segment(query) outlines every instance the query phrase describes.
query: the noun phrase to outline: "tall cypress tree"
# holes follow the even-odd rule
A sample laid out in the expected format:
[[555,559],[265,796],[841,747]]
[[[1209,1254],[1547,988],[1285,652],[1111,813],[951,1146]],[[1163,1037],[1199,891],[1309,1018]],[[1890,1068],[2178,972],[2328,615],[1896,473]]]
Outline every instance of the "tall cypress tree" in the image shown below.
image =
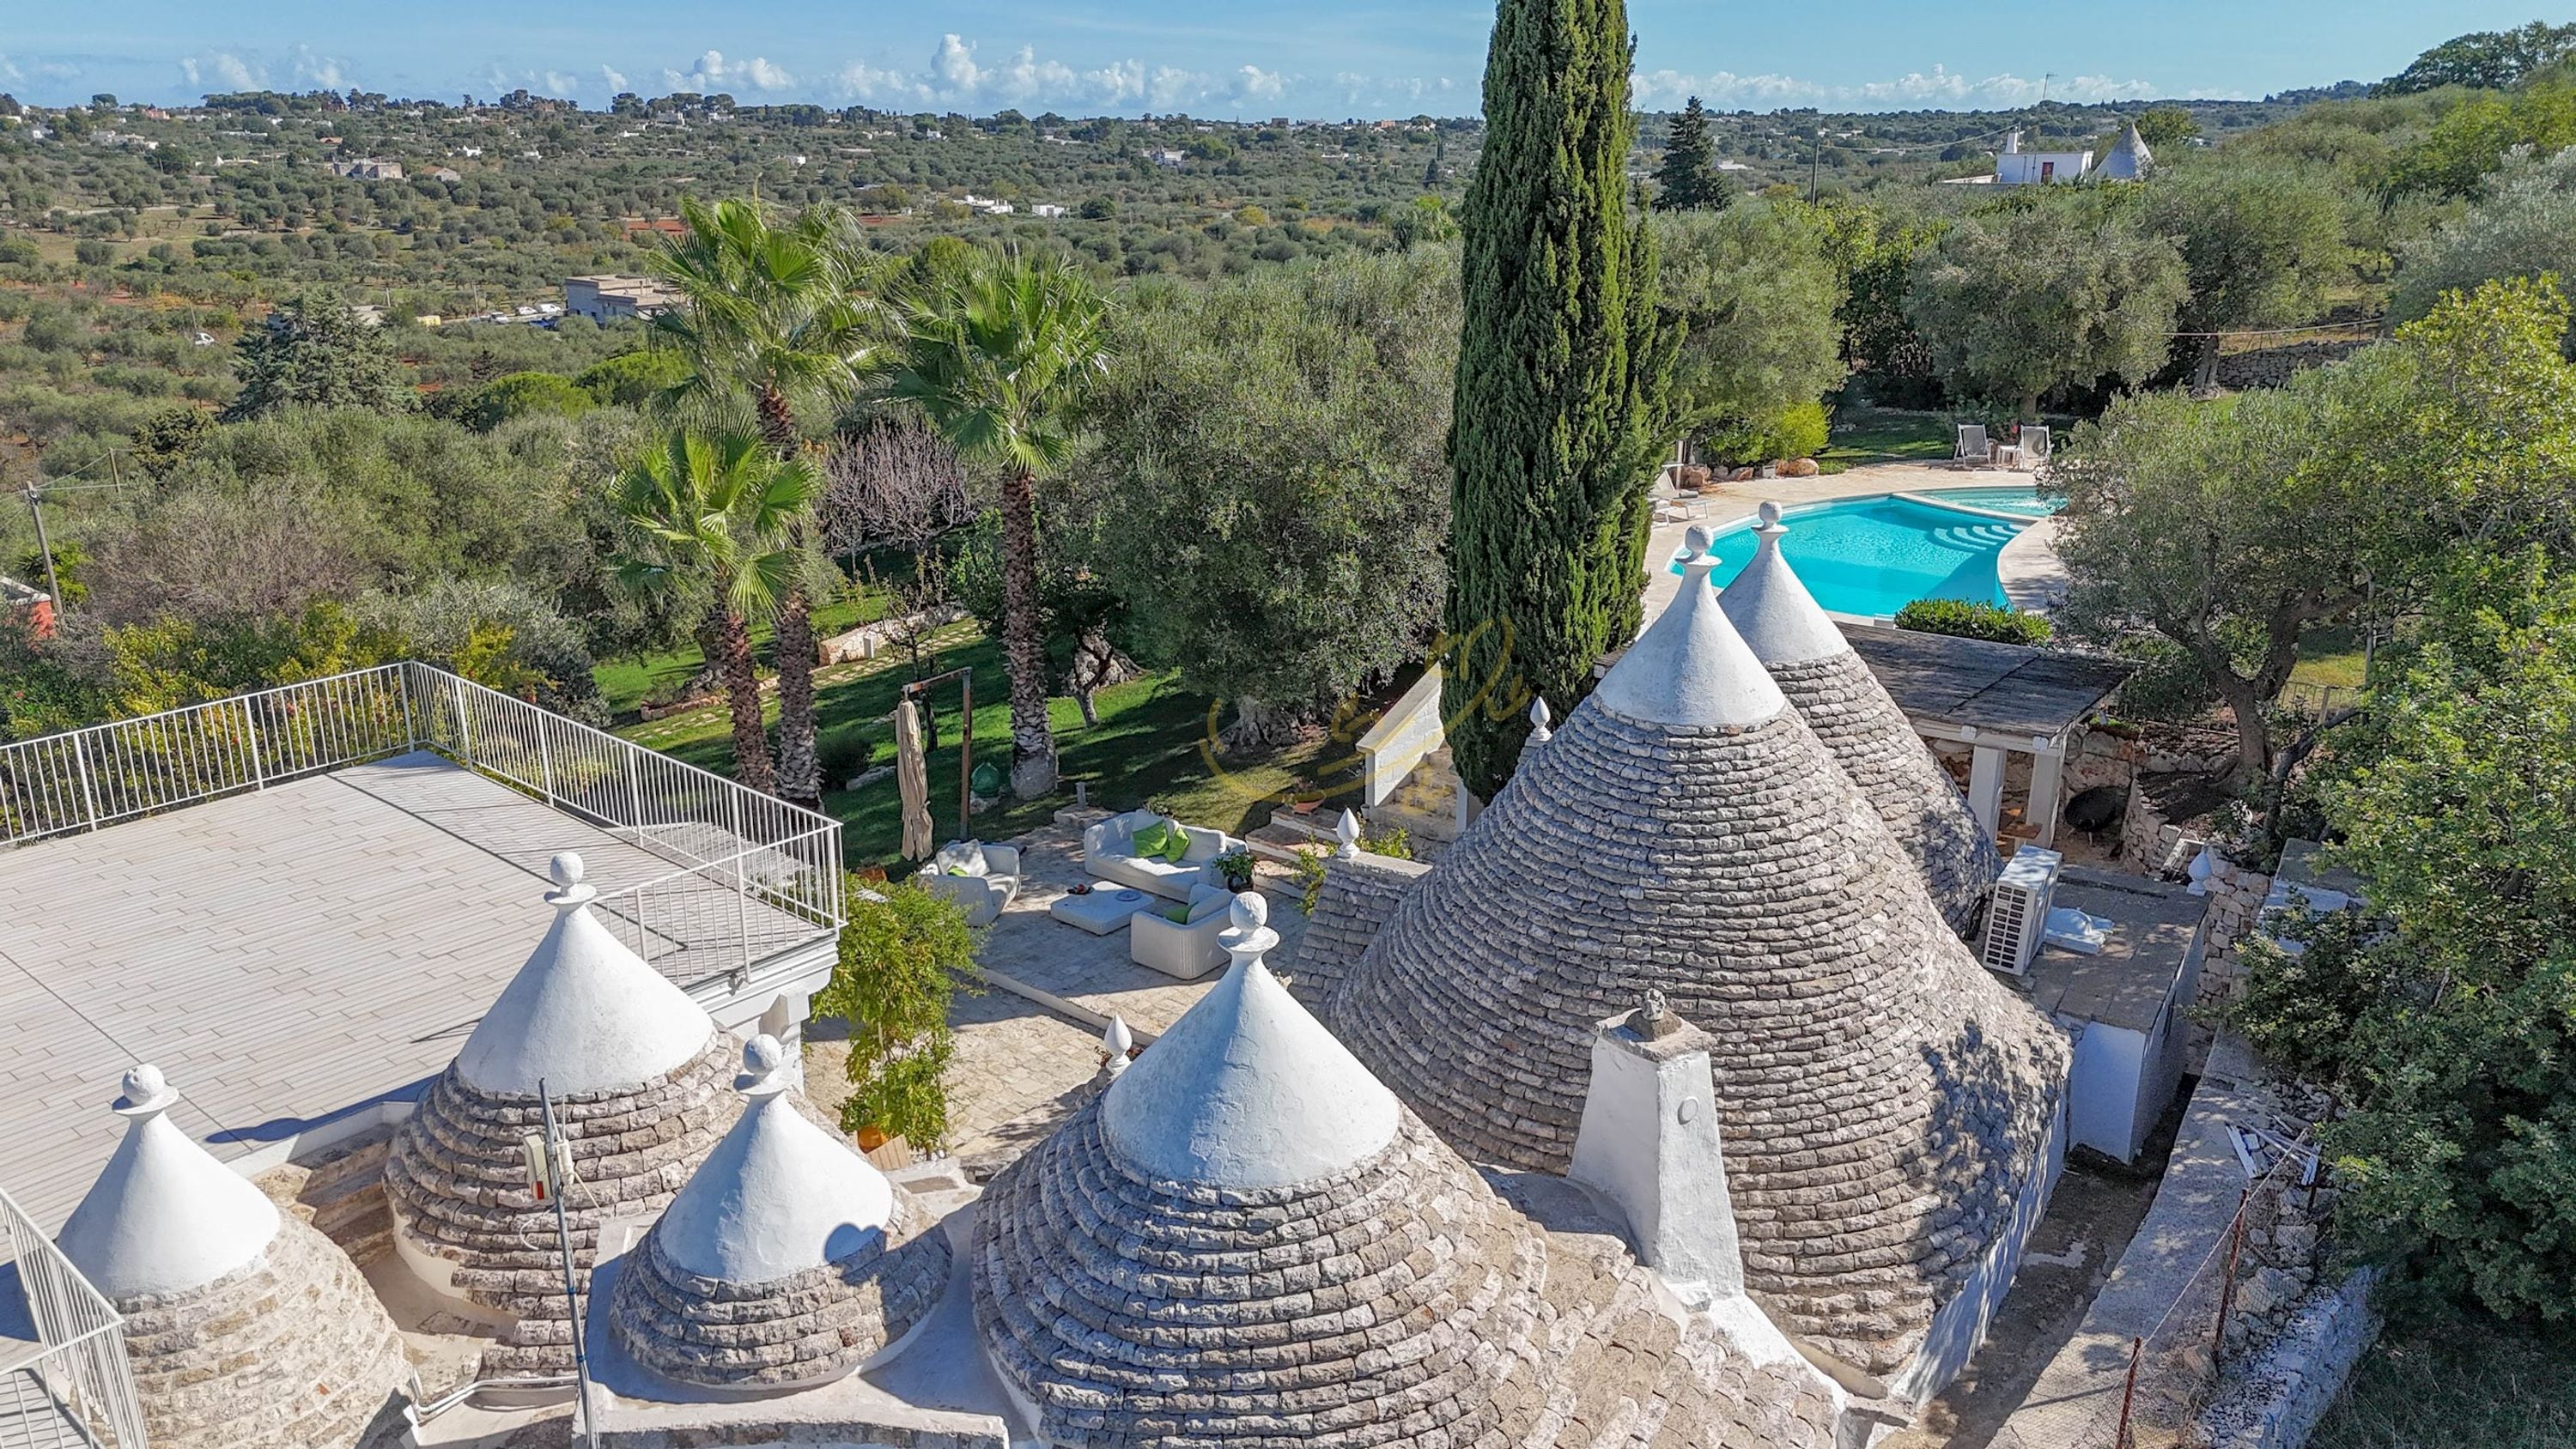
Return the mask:
[[1443,699],[1455,761],[1467,787],[1488,800],[1510,776],[1527,732],[1526,701],[1536,693],[1562,718],[1590,688],[1596,656],[1631,639],[1640,624],[1651,476],[1661,449],[1665,386],[1676,336],[1657,314],[1652,243],[1641,218],[1631,222],[1625,164],[1634,137],[1628,90],[1632,49],[1622,0],[1501,0],[1484,83],[1486,142],[1463,203],[1463,325],[1449,446],[1454,481],[1446,623],[1456,644]]
[[1656,174],[1655,209],[1667,211],[1724,208],[1733,197],[1715,172],[1715,150],[1701,102],[1694,94],[1673,121],[1661,165]]

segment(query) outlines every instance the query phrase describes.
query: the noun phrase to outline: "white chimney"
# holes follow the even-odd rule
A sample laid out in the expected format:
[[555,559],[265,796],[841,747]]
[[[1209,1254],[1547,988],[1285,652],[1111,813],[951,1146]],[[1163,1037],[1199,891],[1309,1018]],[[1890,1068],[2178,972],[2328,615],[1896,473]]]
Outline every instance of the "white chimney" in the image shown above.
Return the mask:
[[1669,1012],[1660,992],[1649,991],[1645,1007],[1599,1023],[1592,1054],[1592,1074],[1568,1176],[1606,1195],[1623,1210],[1640,1257],[1695,1309],[1742,1294],[1743,1269],[1716,1121],[1710,1035]]

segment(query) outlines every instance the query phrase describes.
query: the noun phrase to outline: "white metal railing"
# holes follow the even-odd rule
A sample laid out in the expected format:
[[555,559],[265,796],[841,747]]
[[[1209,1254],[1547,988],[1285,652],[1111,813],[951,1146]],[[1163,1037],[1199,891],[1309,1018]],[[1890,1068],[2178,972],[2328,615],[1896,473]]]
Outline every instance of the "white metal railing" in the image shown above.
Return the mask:
[[17,844],[106,825],[310,774],[427,749],[581,818],[675,868],[670,873],[602,896],[646,957],[680,980],[730,975],[738,984],[780,948],[838,928],[844,916],[839,822],[428,665],[405,661],[0,746],[0,843]]
[[0,1449],[146,1449],[144,1423],[123,1338],[123,1318],[4,1191],[0,1191],[0,1248],[6,1248],[35,1338],[33,1346],[15,1353],[0,1351]]

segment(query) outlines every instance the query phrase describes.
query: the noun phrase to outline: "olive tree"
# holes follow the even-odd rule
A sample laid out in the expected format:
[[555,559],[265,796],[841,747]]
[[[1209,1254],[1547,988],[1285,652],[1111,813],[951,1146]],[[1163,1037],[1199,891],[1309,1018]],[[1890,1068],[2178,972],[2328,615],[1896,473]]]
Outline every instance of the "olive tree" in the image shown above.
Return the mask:
[[1420,652],[1441,608],[1449,486],[1444,450],[1460,316],[1454,252],[1418,248],[1147,297],[1125,317],[1114,363],[1091,408],[1099,443],[1085,471],[1114,525],[1097,533],[1101,578],[1124,600],[1130,644],[1145,663],[1179,667],[1190,685],[1236,703],[1229,743],[1269,742]]
[[2108,375],[2137,384],[2161,367],[2188,285],[2182,259],[2173,242],[2140,229],[2126,208],[2088,196],[2009,205],[1961,220],[1916,258],[1904,305],[1906,317],[1923,334],[1954,394],[2016,405],[2023,420],[2036,420],[2041,396],[2062,385],[2090,384]]
[[1816,401],[1846,377],[1837,315],[1845,300],[1845,286],[1825,247],[1824,231],[1808,208],[1791,204],[1746,204],[1722,211],[1668,212],[1655,218],[1663,300],[1686,328],[1673,373],[1670,398],[1678,422],[1695,434],[1727,428],[1766,428],[1791,406]]
[[2181,330],[2195,335],[2197,390],[2213,388],[2222,332],[2307,323],[2320,311],[2327,289],[2348,270],[2341,197],[2310,170],[2276,165],[2235,165],[2213,162],[2160,173],[2146,189],[2144,225],[2149,232],[2169,238],[2179,247],[2189,290],[2178,317]]

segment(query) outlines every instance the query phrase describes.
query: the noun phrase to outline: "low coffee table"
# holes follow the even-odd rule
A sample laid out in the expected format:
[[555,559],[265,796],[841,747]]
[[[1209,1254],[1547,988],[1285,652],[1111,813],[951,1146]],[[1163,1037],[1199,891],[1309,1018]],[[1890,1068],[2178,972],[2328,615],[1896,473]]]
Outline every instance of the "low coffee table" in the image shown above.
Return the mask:
[[1108,935],[1124,928],[1135,913],[1161,904],[1157,897],[1136,889],[1098,886],[1086,894],[1064,894],[1050,903],[1048,911],[1052,918],[1095,935]]

